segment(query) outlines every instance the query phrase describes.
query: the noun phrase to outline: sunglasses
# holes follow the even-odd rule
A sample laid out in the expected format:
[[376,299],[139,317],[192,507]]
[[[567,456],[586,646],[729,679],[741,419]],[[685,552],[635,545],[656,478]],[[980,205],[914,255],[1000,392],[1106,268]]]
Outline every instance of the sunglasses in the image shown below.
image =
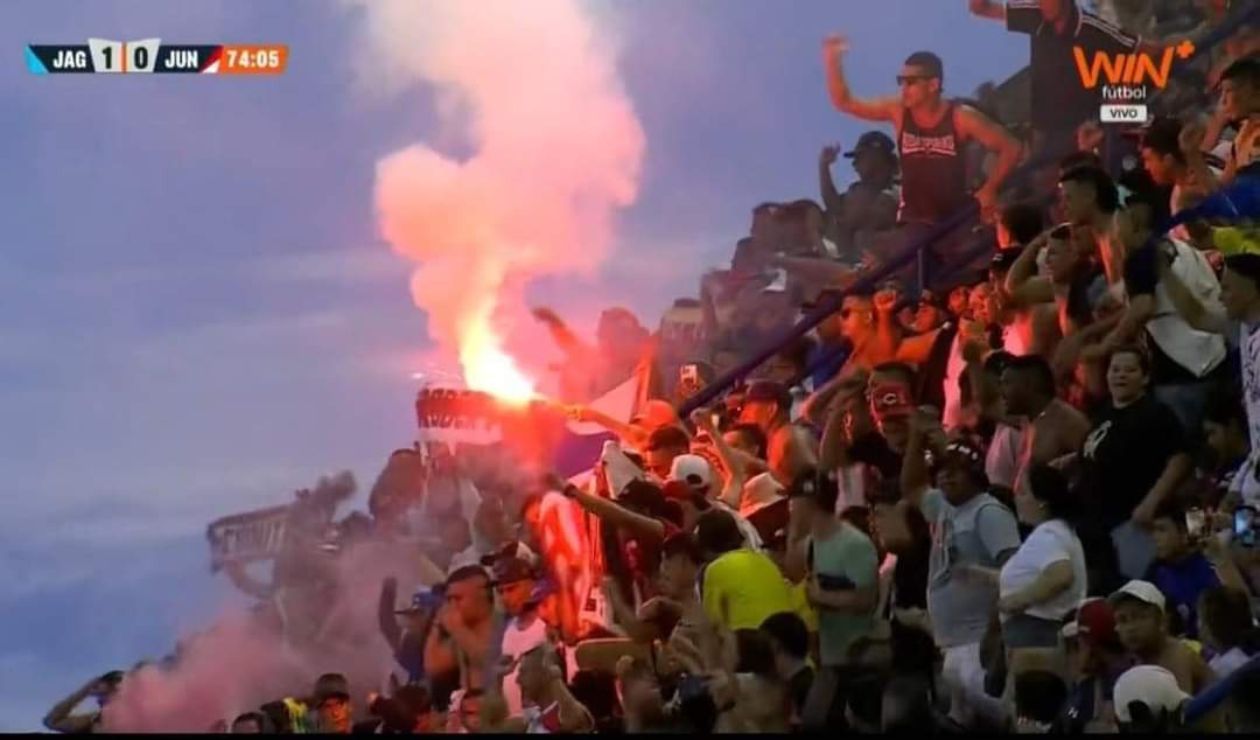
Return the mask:
[[932,77],[919,75],[897,75],[896,80],[898,86],[903,86],[920,82],[924,82],[932,79]]

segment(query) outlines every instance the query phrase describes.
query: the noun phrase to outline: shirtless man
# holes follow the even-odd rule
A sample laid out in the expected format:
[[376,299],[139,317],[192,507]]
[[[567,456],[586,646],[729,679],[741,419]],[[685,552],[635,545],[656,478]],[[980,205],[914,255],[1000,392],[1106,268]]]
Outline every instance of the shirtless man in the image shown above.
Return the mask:
[[1049,364],[1042,356],[1026,355],[1011,359],[1001,378],[1001,391],[1007,415],[1029,419],[1024,433],[1016,484],[1017,488],[1023,485],[1026,473],[1033,465],[1050,463],[1062,457],[1078,452],[1092,428],[1088,418],[1078,410],[1056,397],[1055,381]]
[[1165,624],[1165,597],[1153,584],[1143,581],[1130,581],[1109,597],[1115,611],[1116,630],[1121,643],[1138,663],[1161,666],[1173,674],[1181,690],[1192,695],[1199,693],[1216,679],[1205,661],[1182,641],[1169,636]]

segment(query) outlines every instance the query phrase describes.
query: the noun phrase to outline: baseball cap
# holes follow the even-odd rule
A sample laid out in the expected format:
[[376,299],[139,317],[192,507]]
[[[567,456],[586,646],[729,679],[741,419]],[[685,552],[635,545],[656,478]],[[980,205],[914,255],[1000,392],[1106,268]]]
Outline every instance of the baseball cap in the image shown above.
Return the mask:
[[1006,249],[1001,249],[996,252],[990,262],[990,270],[999,273],[1003,273],[1008,272],[1024,250],[1016,247]]
[[686,449],[690,447],[690,440],[683,430],[674,426],[663,426],[654,430],[649,437],[646,450],[653,451],[668,448],[681,448]]
[[691,454],[685,454],[677,456],[673,461],[669,476],[671,480],[682,482],[692,488],[706,490],[711,486],[713,478],[713,471],[709,462],[699,455]]
[[348,700],[350,696],[348,682],[344,675],[337,673],[327,673],[320,676],[315,683],[313,694],[313,704],[317,706],[321,704],[328,698],[339,698]]
[[665,482],[660,489],[665,499],[679,504],[688,503],[703,511],[709,509],[710,505],[706,495],[698,489],[694,488],[683,481],[671,479]]
[[904,384],[894,383],[883,383],[871,387],[870,395],[873,413],[879,418],[889,418],[899,416],[908,416],[912,414],[914,409],[910,391]]
[[757,475],[747,481],[742,489],[740,503],[740,514],[747,517],[768,506],[783,500],[786,492],[784,488],[770,472],[765,472]]
[[854,158],[859,154],[865,152],[878,152],[890,157],[895,156],[896,146],[892,139],[881,131],[869,131],[862,134],[852,150],[844,153],[843,156],[847,158]]
[[497,559],[493,568],[493,582],[496,586],[509,584],[534,578],[535,574],[530,563],[522,558],[513,556]]
[[419,589],[413,594],[409,607],[404,609],[394,611],[398,615],[403,615],[434,611],[441,604],[443,597],[443,587],[441,583],[431,588],[425,588]]
[[1114,611],[1107,599],[1091,598],[1081,603],[1074,619],[1066,624],[1062,630],[1063,637],[1068,639],[1079,638],[1085,639],[1094,644],[1115,644],[1118,639],[1115,629]]
[[1144,704],[1149,708],[1156,711],[1176,712],[1190,695],[1182,690],[1177,683],[1175,676],[1168,669],[1155,665],[1139,665],[1128,670],[1118,678],[1113,690],[1113,704],[1116,718],[1119,722],[1127,724],[1132,722],[1130,707],[1135,702]]
[[1157,607],[1163,612],[1166,607],[1166,599],[1156,586],[1146,581],[1138,580],[1131,580],[1109,596],[1109,600],[1113,605],[1125,598],[1134,599]]

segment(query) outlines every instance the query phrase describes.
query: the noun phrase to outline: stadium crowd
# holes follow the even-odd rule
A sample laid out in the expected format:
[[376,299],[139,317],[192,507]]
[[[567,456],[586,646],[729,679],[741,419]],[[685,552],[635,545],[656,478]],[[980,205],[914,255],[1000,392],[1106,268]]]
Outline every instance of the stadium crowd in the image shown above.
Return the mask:
[[[698,297],[678,299],[653,333],[623,308],[604,312],[595,342],[585,341],[549,308],[535,310],[565,356],[557,366],[566,414],[610,431],[589,476],[480,479],[469,463],[441,469],[411,447],[395,452],[373,488],[371,513],[331,519],[344,491],[328,483],[292,504],[284,549],[267,582],[234,563],[225,572],[256,600],[255,624],[301,651],[337,637],[328,628],[340,585],[335,561],[371,547],[393,560],[372,578],[374,635],[396,661],[385,685],[353,683],[340,671],[308,676],[261,706],[239,706],[209,729],[230,733],[713,732],[971,732],[1260,731],[1260,630],[1254,618],[1260,563],[1254,519],[1260,498],[1260,284],[1260,237],[1246,226],[1191,219],[1164,235],[1164,221],[1253,176],[1260,160],[1260,21],[1245,2],[1114,2],[1086,11],[1069,0],[969,0],[971,12],[1031,38],[1031,117],[1003,122],[990,100],[947,97],[945,62],[929,51],[913,52],[895,74],[899,94],[866,99],[850,88],[843,72],[850,42],[834,35],[822,43],[828,94],[838,112],[889,127],[864,133],[849,150],[828,144],[818,158],[821,198],[759,204],[727,270],[704,275]],[[1133,52],[1200,38],[1227,23],[1232,31],[1168,89],[1147,126],[1116,136],[1097,125],[1098,97],[1071,85],[1073,48]],[[178,670],[184,647],[164,661],[93,679],[48,712],[46,726],[60,732],[129,730],[109,713],[139,672]],[[703,408],[679,415],[706,387],[790,329],[810,309],[841,298],[838,309]],[[591,403],[639,371],[652,382],[635,419],[610,419]],[[599,577],[576,601],[565,596],[579,563]],[[565,510],[591,529],[559,535],[546,521]],[[858,178],[841,193],[832,172],[843,156]],[[1217,690],[1223,698],[1193,712],[1194,697]],[[76,714],[90,696],[101,706]]]

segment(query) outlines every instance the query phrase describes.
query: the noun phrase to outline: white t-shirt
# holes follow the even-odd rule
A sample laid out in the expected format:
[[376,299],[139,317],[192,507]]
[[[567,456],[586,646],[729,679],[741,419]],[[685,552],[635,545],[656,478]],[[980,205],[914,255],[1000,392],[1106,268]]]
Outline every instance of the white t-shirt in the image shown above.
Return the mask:
[[[501,656],[516,660],[529,651],[545,643],[547,639],[546,623],[535,614],[527,627],[521,628],[518,619],[514,619],[506,626],[501,643]],[[523,702],[517,679],[519,666],[516,666],[503,680],[502,691],[508,710],[508,716],[523,716]]]
[[1072,585],[1049,600],[1030,607],[1024,613],[1030,616],[1051,620],[1060,620],[1077,607],[1087,594],[1087,577],[1083,547],[1075,532],[1062,520],[1052,520],[1038,525],[1002,568],[999,581],[999,595],[1004,597],[1023,590],[1033,583],[1050,564],[1066,560],[1071,562],[1073,573]]

